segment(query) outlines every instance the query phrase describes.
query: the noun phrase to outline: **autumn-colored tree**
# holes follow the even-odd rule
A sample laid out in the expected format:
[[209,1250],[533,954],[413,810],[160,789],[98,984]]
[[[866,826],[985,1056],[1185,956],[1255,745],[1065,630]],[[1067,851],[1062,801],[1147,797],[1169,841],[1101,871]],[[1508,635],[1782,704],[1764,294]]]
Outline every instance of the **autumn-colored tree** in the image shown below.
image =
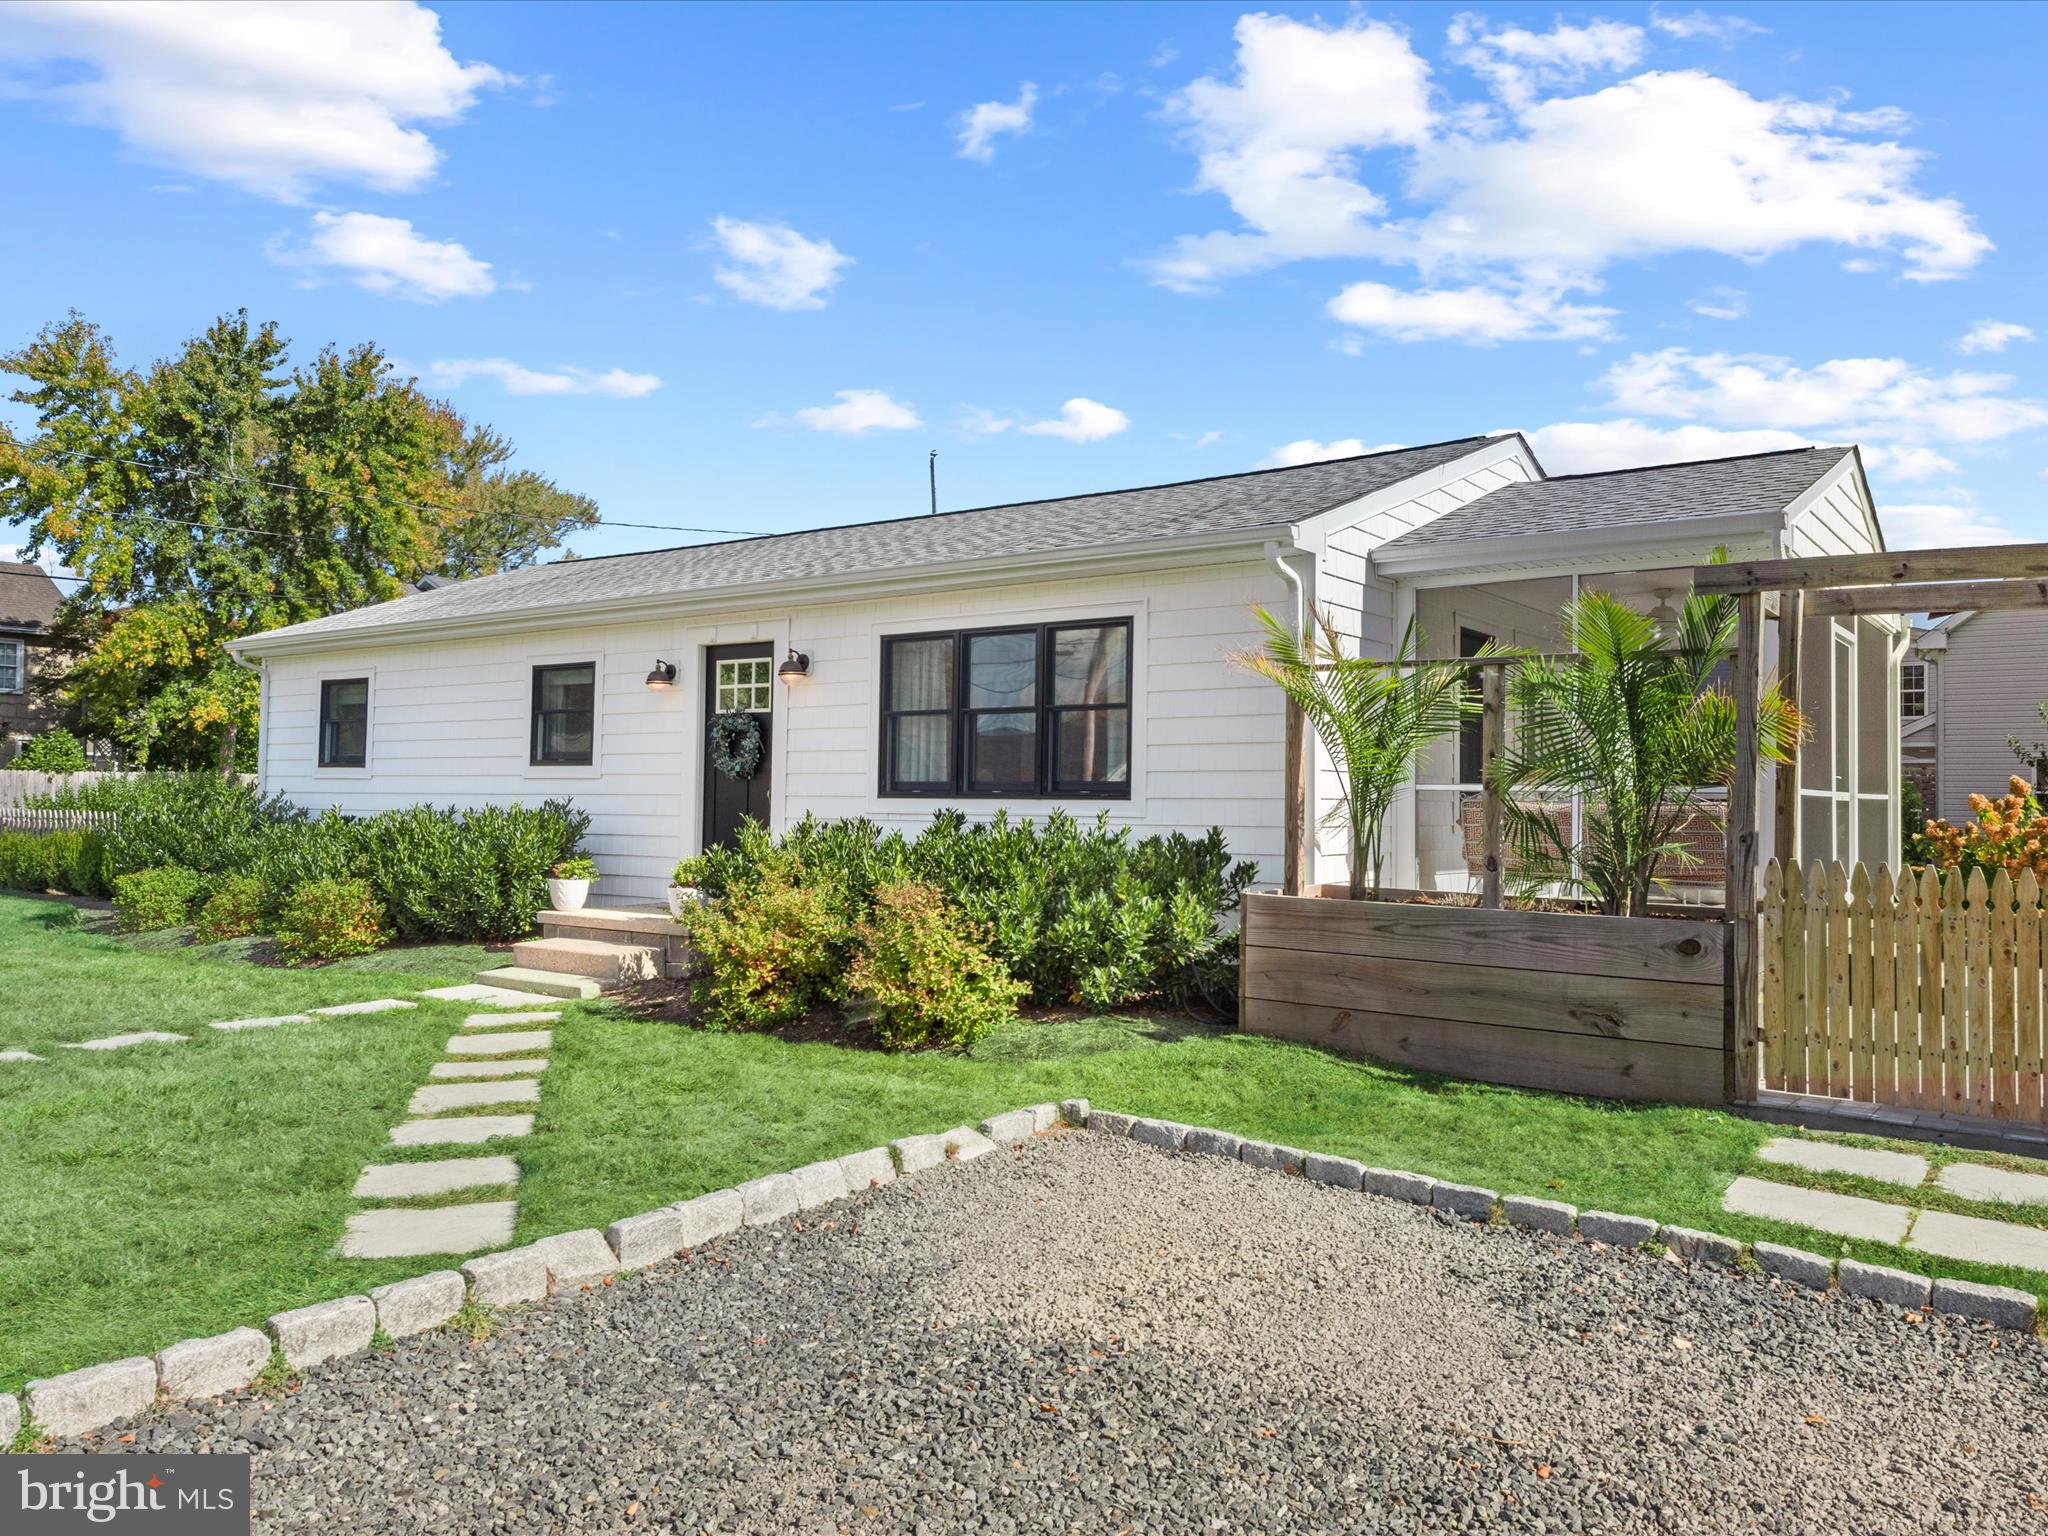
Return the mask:
[[85,728],[152,766],[230,768],[252,756],[256,722],[256,679],[227,653],[229,639],[396,597],[423,575],[470,576],[526,564],[596,518],[595,505],[532,472],[505,470],[511,444],[395,374],[374,344],[328,349],[293,371],[276,325],[226,315],[142,374],[120,366],[106,334],[75,312],[0,361],[21,383],[10,398],[34,412],[31,432],[19,439],[0,423],[0,518],[27,521],[32,553],[48,549],[83,578],[61,618],[64,631],[88,649],[60,686]]

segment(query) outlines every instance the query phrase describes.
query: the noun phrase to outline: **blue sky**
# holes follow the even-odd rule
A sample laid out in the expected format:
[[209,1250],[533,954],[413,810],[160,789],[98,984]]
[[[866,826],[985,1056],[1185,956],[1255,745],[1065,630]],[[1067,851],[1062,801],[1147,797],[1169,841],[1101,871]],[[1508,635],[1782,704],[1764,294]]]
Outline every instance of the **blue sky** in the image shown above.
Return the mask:
[[[141,364],[237,306],[280,322],[296,353],[370,337],[464,411],[511,434],[523,463],[595,497],[609,521],[769,531],[919,512],[933,447],[946,508],[1209,475],[1344,451],[1522,427],[1555,472],[1852,438],[1864,443],[1894,545],[2048,538],[2047,205],[2037,156],[2048,118],[2032,67],[2048,40],[2048,12],[2024,6],[1274,7],[1199,5],[585,7],[393,4],[242,9],[9,7],[0,32],[0,118],[17,218],[0,251],[0,343],[13,346],[76,306]],[[582,554],[686,542],[685,536],[615,526],[577,539]]]

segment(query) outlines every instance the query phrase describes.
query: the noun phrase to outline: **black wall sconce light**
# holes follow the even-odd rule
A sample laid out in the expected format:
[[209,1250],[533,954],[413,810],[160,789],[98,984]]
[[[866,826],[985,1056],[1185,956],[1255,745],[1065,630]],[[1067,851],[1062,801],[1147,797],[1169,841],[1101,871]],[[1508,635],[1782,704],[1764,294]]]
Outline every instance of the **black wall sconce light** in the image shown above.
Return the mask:
[[649,689],[666,690],[674,687],[677,679],[678,671],[676,664],[658,658],[646,678],[646,685]]
[[795,682],[807,676],[810,668],[810,659],[807,653],[801,652],[792,647],[778,669],[777,675],[786,684]]

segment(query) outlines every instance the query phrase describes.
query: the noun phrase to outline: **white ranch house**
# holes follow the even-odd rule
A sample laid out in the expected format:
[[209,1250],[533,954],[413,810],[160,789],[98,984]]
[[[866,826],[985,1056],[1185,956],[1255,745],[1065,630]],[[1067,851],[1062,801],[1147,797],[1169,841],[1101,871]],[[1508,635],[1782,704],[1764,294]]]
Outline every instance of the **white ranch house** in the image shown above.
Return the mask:
[[[1724,546],[1737,559],[1881,551],[1883,539],[1856,449],[1818,448],[1591,475],[1549,477],[1518,433],[1210,479],[541,566],[463,582],[236,642],[237,654],[262,672],[261,783],[301,804],[361,813],[423,801],[446,804],[570,797],[591,813],[599,899],[616,907],[660,902],[673,864],[751,813],[779,830],[808,812],[916,828],[941,807],[1036,816],[1058,807],[1148,831],[1225,829],[1232,849],[1277,883],[1283,867],[1286,717],[1279,691],[1233,664],[1230,654],[1260,645],[1253,605],[1292,615],[1301,600],[1328,611],[1367,654],[1387,654],[1410,615],[1419,616],[1431,654],[1453,656],[1485,639],[1556,650],[1558,605],[1579,585],[1598,585],[1648,609],[1683,598],[1690,569]],[[1802,836],[1806,856],[1898,860],[1900,624],[1877,618],[1808,621],[1801,699],[1817,731],[1805,754]],[[1464,805],[1475,789],[1469,752],[1454,742],[1425,763],[1393,836],[1393,884],[1463,888],[1470,876]],[[707,720],[729,708],[754,714],[767,751],[750,780],[719,773],[707,764]],[[1315,882],[1345,878],[1341,836],[1326,828],[1305,867]],[[1310,778],[1309,837],[1334,798],[1328,764]],[[1766,773],[1760,812],[1768,858],[1774,776]]]

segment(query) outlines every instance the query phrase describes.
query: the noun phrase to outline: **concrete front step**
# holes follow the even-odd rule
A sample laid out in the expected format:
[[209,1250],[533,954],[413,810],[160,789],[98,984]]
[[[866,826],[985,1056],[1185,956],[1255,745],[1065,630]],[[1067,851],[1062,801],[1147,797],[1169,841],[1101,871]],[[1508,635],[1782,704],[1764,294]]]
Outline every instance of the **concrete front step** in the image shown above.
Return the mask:
[[660,953],[646,946],[585,939],[545,938],[515,943],[513,951],[516,967],[594,978],[604,986],[626,985],[659,977],[663,969]]
[[602,990],[600,981],[586,975],[518,966],[478,972],[479,978],[498,978],[504,985],[524,991],[543,993],[550,996],[573,999],[595,998]]
[[653,951],[664,976],[681,979],[692,973],[692,958],[686,931],[670,917],[665,908],[584,908],[573,911],[545,910],[535,920],[544,940],[566,939],[639,946]]

